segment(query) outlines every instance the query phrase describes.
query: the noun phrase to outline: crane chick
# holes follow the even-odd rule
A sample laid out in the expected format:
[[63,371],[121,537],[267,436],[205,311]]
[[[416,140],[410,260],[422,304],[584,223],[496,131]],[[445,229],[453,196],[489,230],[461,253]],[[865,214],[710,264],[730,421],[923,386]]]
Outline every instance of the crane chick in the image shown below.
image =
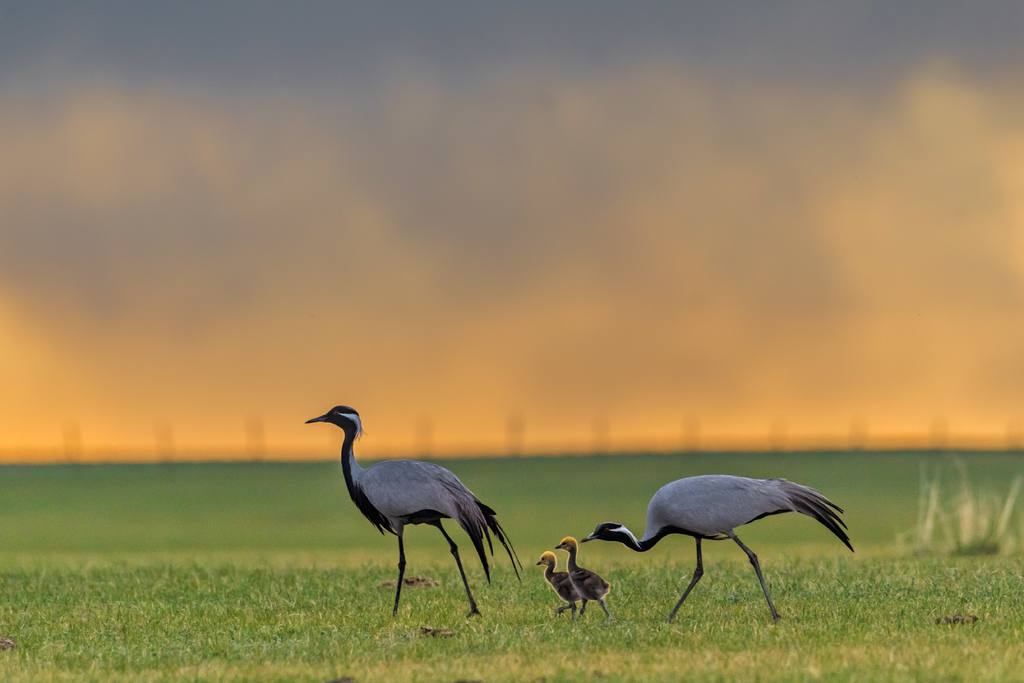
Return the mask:
[[604,598],[610,590],[611,584],[595,573],[587,569],[578,566],[576,560],[578,549],[578,544],[575,538],[566,536],[556,548],[567,551],[569,556],[568,561],[568,574],[571,582],[581,600],[580,616],[584,614],[588,601],[598,601],[608,618],[612,618],[604,603]]
[[545,551],[536,565],[545,565],[544,578],[561,600],[567,603],[556,610],[556,617],[564,611],[571,608],[573,621],[576,615],[576,601],[580,599],[570,579],[568,572],[555,571],[556,563],[556,555],[550,551]]

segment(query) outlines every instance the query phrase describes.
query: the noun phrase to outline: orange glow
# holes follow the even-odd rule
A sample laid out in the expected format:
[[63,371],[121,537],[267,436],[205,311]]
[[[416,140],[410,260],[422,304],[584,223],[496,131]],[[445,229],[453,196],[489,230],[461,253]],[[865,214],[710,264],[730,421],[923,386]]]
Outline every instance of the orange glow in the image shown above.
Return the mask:
[[230,457],[336,457],[337,435],[302,422],[341,402],[357,407],[364,417],[363,455],[585,451],[595,448],[771,448],[1018,443],[1024,414],[1024,102],[1015,88],[928,67],[864,96],[823,85],[706,83],[670,68],[642,67],[598,79],[522,76],[458,92],[412,77],[371,106],[281,99],[243,102],[157,90],[96,89],[0,98],[0,259],[0,460]]

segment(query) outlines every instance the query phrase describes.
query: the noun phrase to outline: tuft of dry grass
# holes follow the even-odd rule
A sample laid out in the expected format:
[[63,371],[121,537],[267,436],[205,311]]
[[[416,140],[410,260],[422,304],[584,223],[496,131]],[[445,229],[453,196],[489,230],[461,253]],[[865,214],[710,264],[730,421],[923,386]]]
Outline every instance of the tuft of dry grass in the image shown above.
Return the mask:
[[[1021,519],[1020,534],[1016,536],[1010,528],[1024,476],[1018,475],[1013,479],[1005,496],[991,490],[973,487],[964,460],[954,457],[953,462],[959,476],[959,492],[943,502],[941,490],[941,466],[930,475],[926,463],[921,463],[918,524],[912,535],[913,549],[919,552],[945,552],[957,555],[995,555],[1001,552],[1012,552],[1023,544],[1024,538],[1024,518]],[[939,529],[942,536],[941,541],[936,538]]]

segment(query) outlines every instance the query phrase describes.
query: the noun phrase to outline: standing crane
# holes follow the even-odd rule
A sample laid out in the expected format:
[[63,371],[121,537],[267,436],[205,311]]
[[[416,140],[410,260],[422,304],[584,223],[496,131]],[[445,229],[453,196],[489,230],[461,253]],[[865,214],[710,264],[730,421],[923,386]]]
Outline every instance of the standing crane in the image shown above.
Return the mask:
[[386,531],[397,536],[399,551],[399,573],[392,616],[397,614],[406,563],[403,540],[405,524],[426,524],[437,527],[447,540],[461,575],[470,604],[469,617],[480,614],[470,589],[456,545],[442,525],[441,519],[454,519],[469,536],[480,557],[487,579],[490,584],[489,566],[483,544],[484,537],[493,555],[490,532],[500,541],[508,554],[518,579],[518,559],[507,535],[496,519],[494,510],[477,499],[451,471],[432,463],[407,460],[381,462],[363,470],[354,456],[353,443],[362,433],[361,419],[354,409],[341,404],[322,416],[308,420],[307,424],[317,422],[329,422],[341,428],[344,434],[341,458],[345,480],[351,499],[359,510],[382,534]]
[[761,572],[757,557],[734,533],[734,528],[767,516],[795,511],[813,518],[826,527],[852,551],[845,524],[838,515],[842,510],[814,489],[782,479],[763,480],[727,475],[703,475],[676,480],[659,489],[648,503],[645,534],[639,541],[630,530],[618,523],[601,523],[583,542],[594,540],[618,541],[637,552],[646,552],[669,534],[683,534],[695,538],[697,563],[692,579],[667,620],[671,622],[692,589],[703,575],[701,541],[732,539],[745,552],[754,568],[775,622],[781,619],[773,604]]

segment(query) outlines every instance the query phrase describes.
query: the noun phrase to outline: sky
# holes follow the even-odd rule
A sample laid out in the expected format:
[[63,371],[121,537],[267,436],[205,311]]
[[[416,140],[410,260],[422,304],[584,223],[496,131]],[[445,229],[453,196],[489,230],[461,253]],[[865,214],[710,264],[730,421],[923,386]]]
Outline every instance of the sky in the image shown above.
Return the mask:
[[1017,445],[1024,429],[1024,12],[1014,2],[723,2],[267,3],[36,2],[0,6],[0,458],[335,457],[341,431],[303,423],[340,403],[358,409],[367,432],[358,448],[372,456],[746,446],[885,445],[905,437],[938,446],[968,436]]

